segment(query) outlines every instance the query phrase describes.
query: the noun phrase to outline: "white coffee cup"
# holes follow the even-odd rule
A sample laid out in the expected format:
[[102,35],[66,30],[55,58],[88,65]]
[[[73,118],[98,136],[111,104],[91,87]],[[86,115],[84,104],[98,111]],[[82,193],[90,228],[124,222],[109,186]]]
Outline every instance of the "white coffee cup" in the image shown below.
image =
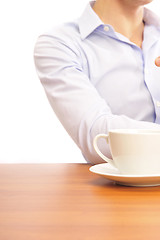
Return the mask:
[[[95,150],[100,157],[107,162],[118,169],[121,174],[130,175],[160,175],[160,130],[149,130],[129,129],[131,130],[125,129],[116,129],[114,130],[110,130],[108,135],[102,134],[97,135],[94,139],[93,145]],[[98,146],[98,141],[100,138],[104,138],[110,147],[111,154],[113,159],[107,158],[100,150]]]

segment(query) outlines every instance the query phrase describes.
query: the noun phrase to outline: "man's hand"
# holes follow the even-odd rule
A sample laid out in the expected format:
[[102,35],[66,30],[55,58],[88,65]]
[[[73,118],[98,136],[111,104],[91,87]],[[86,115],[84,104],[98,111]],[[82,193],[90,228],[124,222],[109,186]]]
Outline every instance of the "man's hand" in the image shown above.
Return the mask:
[[158,67],[160,67],[160,56],[156,58],[155,61],[155,65]]

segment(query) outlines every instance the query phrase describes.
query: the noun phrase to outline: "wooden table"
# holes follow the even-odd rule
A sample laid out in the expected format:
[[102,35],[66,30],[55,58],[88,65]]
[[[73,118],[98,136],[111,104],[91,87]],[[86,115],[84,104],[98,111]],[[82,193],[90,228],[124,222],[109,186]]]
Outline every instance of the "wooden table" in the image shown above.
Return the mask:
[[89,165],[85,164],[27,164],[3,165],[0,165],[0,240],[81,240],[141,240],[160,239],[160,187],[140,188],[120,186],[104,178],[89,172]]

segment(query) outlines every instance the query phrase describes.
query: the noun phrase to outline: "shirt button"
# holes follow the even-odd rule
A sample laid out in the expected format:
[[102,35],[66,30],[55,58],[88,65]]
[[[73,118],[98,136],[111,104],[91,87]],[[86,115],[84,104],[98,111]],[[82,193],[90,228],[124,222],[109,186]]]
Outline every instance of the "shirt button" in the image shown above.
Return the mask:
[[108,32],[109,31],[109,27],[108,26],[104,26],[104,31]]
[[160,101],[157,101],[156,103],[157,107],[160,107]]
[[149,70],[147,69],[145,69],[145,74],[149,75],[147,74],[149,74]]

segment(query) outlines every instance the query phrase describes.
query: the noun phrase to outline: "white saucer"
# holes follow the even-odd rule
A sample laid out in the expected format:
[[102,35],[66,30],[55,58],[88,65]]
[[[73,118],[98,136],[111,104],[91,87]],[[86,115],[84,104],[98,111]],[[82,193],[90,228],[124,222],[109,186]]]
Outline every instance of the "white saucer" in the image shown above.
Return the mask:
[[127,186],[146,187],[152,186],[156,186],[160,185],[160,175],[124,175],[119,172],[118,169],[115,168],[110,165],[111,164],[105,163],[101,163],[103,164],[98,164],[91,167],[90,168],[89,170],[92,172],[102,176],[110,180],[112,180],[116,182],[118,184]]

